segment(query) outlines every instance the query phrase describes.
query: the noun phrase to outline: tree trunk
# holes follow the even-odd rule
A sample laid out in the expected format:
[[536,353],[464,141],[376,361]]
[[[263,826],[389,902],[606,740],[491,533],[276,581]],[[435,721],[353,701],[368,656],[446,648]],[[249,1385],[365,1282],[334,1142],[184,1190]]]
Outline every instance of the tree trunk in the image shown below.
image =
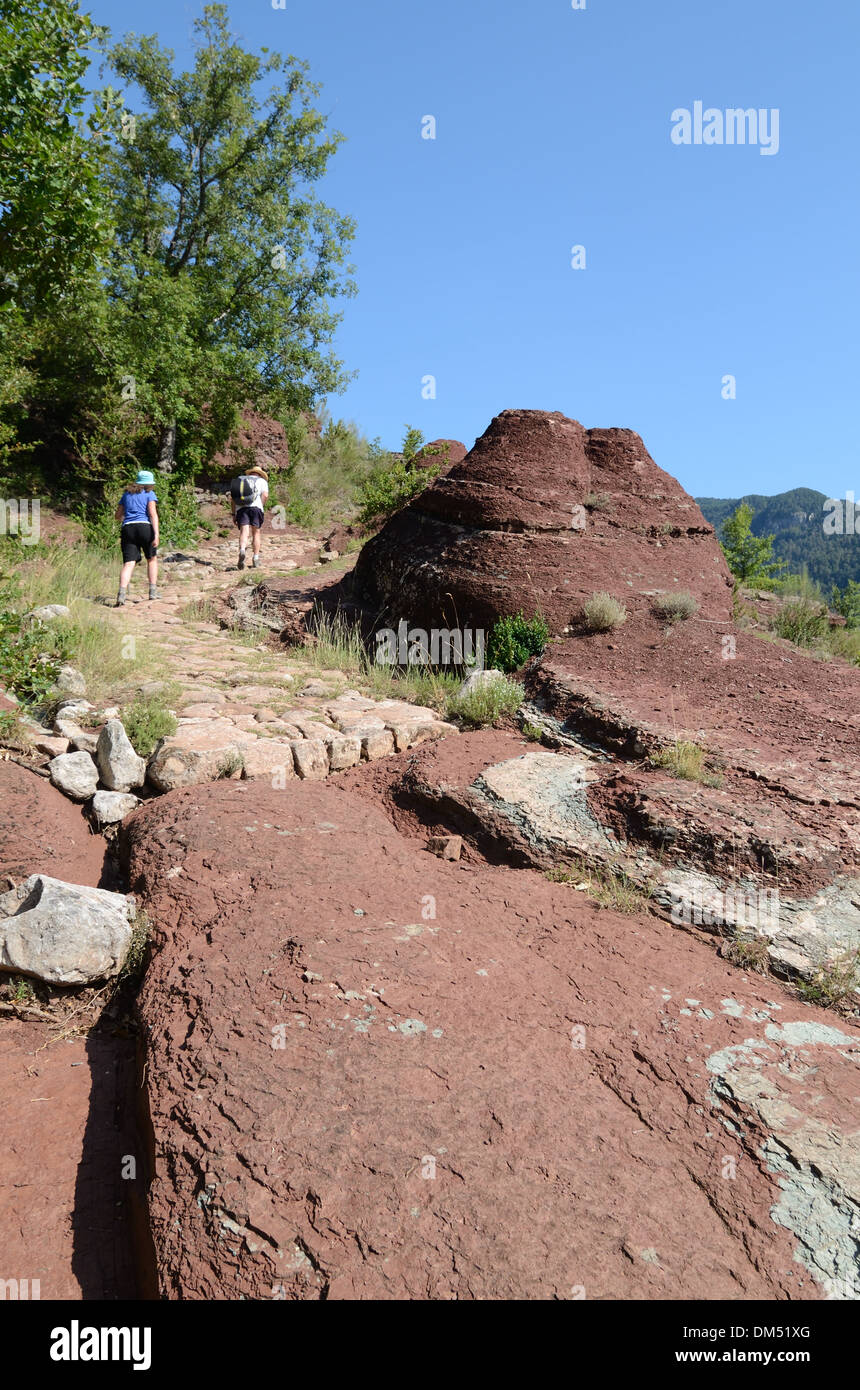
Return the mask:
[[156,466],[159,471],[170,474],[174,469],[176,436],[176,422],[172,423],[162,427],[160,434]]

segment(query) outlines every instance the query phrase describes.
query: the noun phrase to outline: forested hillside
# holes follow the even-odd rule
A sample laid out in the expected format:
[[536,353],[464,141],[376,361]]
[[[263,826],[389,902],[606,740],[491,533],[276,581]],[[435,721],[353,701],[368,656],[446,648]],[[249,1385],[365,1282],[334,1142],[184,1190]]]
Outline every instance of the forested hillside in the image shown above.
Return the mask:
[[[860,516],[855,524],[855,533],[837,534],[825,532],[824,524],[833,514],[833,508],[825,509],[827,494],[808,488],[798,488],[773,496],[752,494],[732,499],[701,497],[695,499],[706,518],[721,536],[724,522],[743,501],[753,509],[752,531],[756,535],[774,535],[774,556],[787,562],[788,572],[797,573],[806,567],[811,577],[828,592],[833,583],[843,586],[850,580],[860,580]],[[837,523],[844,516],[846,499],[842,497],[842,512],[836,512]]]

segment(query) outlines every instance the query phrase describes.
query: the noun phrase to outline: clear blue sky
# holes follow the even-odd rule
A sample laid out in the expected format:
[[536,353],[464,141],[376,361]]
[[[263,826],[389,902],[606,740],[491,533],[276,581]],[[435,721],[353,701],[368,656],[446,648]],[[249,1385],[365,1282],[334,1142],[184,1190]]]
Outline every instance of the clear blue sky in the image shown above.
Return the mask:
[[[292,0],[278,11],[266,0],[243,0],[228,7],[245,46],[290,52],[309,61],[334,125],[348,137],[321,188],[328,202],[357,218],[357,299],[347,302],[336,349],[359,377],[329,408],[396,448],[405,423],[471,444],[498,411],[508,407],[558,409],[589,426],[625,426],[639,431],[655,460],[695,495],[733,496],[810,485],[836,497],[860,488],[856,410],[858,370],[858,272],[857,61],[860,50],[860,6],[853,0],[592,0],[580,11],[565,0]],[[703,106],[779,109],[779,152],[770,156],[749,145],[675,145],[670,138],[673,110]],[[84,7],[114,32],[158,33],[184,66],[190,61],[191,23],[202,7],[187,0],[85,0]],[[436,141],[421,139],[421,119],[430,114],[438,121]],[[421,382],[428,373],[437,378],[436,400],[422,400]],[[586,270],[571,269],[571,246],[586,246]],[[737,379],[737,399],[721,398],[726,373]]]

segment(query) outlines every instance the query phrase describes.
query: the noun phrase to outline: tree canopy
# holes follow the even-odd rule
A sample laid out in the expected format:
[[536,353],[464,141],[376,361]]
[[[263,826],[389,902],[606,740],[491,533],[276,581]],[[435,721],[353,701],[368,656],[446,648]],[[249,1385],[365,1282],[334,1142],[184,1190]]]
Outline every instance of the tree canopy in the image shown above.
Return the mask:
[[[20,365],[36,433],[51,443],[66,438],[81,471],[102,478],[132,460],[189,474],[215,452],[230,432],[238,410],[247,404],[281,418],[310,409],[348,380],[330,346],[340,317],[335,301],[355,293],[347,258],[355,225],[316,196],[316,189],[343,137],[328,130],[307,65],[295,58],[247,52],[232,34],[225,5],[207,5],[194,25],[195,63],[183,73],[156,36],[129,35],[114,45],[71,0],[48,5],[29,0],[0,0],[0,8],[20,15],[7,44],[15,59],[0,86],[0,137],[17,145],[17,166],[0,185],[0,268],[4,284],[25,295],[35,327]],[[82,85],[91,43],[100,43],[111,84],[88,96]],[[40,245],[40,226],[48,228],[47,249]]]

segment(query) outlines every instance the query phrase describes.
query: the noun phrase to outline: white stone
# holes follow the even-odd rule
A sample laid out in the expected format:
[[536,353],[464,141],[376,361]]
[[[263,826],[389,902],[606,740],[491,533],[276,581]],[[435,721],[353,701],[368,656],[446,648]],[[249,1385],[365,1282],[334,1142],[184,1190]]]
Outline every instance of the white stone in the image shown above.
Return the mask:
[[99,734],[96,756],[101,781],[107,789],[124,792],[143,785],[146,775],[146,761],[136,753],[120,720],[114,719],[108,721]]
[[50,983],[63,985],[84,984],[118,975],[127,956],[132,936],[133,901],[120,894],[67,883],[37,873],[0,898],[0,969],[33,975]]
[[49,764],[49,772],[51,783],[73,800],[84,801],[94,795],[98,785],[98,772],[95,762],[89,753],[82,751],[61,754],[53,758]]

